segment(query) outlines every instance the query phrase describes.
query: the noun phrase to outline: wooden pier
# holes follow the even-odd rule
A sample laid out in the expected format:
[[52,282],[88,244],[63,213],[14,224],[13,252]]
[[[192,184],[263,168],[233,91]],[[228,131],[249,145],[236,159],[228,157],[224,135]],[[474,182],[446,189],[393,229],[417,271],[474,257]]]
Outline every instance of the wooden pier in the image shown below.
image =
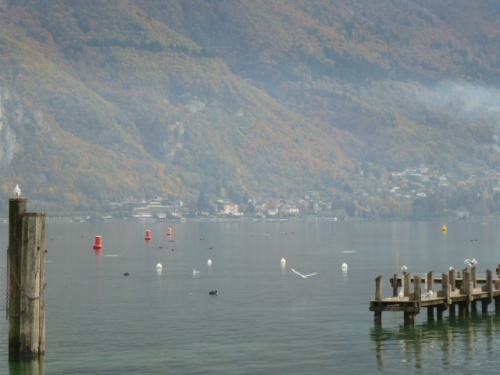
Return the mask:
[[[403,312],[405,323],[414,323],[416,315],[420,314],[421,308],[427,308],[427,319],[434,319],[434,310],[437,310],[437,319],[442,319],[444,313],[447,309],[450,316],[456,316],[458,307],[458,316],[466,316],[469,312],[469,308],[473,311],[477,311],[477,303],[481,302],[481,312],[486,313],[490,303],[495,301],[495,311],[500,312],[500,280],[498,276],[500,265],[497,269],[497,278],[493,278],[492,271],[486,270],[486,278],[477,278],[477,271],[476,267],[467,268],[462,271],[461,277],[457,277],[458,273],[454,270],[444,273],[439,277],[435,277],[433,272],[426,273],[425,277],[413,276],[409,273],[403,273],[402,278],[395,273],[391,279],[392,297],[383,298],[383,276],[378,276],[375,280],[376,285],[375,292],[375,299],[370,301],[369,310],[374,312],[374,320],[376,324],[381,324],[382,312],[387,311]],[[434,288],[435,284],[441,284],[441,290],[436,292]],[[422,293],[423,284],[426,292]],[[399,286],[402,292],[398,293]],[[413,293],[411,291],[413,285]]]

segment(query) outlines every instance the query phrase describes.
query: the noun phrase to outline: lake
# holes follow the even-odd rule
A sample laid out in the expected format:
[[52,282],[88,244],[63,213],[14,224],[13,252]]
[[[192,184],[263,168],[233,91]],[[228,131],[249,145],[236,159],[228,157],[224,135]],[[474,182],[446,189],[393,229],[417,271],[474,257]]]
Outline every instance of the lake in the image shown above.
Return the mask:
[[[478,276],[484,277],[486,267],[494,272],[499,262],[500,222],[222,222],[65,224],[46,222],[46,356],[40,367],[8,364],[8,322],[5,318],[7,224],[0,225],[0,337],[0,374],[295,374],[450,373],[454,371],[462,374],[499,373],[500,318],[491,303],[488,313],[462,318],[446,317],[441,321],[427,319],[426,310],[417,316],[415,325],[405,325],[402,313],[384,312],[381,326],[375,326],[368,302],[374,298],[376,276],[384,274],[384,297],[391,296],[389,279],[404,263],[410,272],[421,275],[432,270],[439,275],[451,266],[462,270],[466,257],[479,260]],[[103,250],[96,254],[92,248],[96,234],[103,237]],[[318,273],[306,279],[293,273],[291,267],[302,274]],[[149,243],[143,239],[149,229],[153,238]],[[349,267],[345,273],[340,266],[345,262]],[[440,231],[443,224],[448,225],[447,233]],[[167,237],[167,228],[172,228],[173,236]],[[208,293],[213,290],[219,291],[216,297]],[[283,268],[280,262],[283,257],[287,262]]]

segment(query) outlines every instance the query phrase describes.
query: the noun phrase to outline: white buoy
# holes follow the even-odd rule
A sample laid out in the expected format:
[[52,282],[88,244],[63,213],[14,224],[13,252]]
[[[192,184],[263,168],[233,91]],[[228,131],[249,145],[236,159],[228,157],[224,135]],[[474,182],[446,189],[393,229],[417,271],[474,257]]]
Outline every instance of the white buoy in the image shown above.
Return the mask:
[[210,259],[208,259],[207,263],[209,266],[212,265],[212,260]]
[[285,258],[282,258],[281,260],[281,264],[284,265],[286,264],[286,262]]
[[162,269],[162,267],[161,263],[159,263],[156,265],[156,269]]
[[347,271],[348,269],[348,265],[344,262],[342,265],[342,269],[343,271]]

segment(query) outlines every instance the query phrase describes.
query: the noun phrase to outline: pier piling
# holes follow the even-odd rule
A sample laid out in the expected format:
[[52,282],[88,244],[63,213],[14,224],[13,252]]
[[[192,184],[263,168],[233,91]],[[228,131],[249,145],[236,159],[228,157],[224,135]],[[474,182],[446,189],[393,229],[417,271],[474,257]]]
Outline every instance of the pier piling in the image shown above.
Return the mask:
[[27,198],[16,197],[9,200],[9,242],[7,254],[8,287],[7,300],[7,317],[9,321],[9,361],[30,361],[41,358],[45,351],[45,299],[44,295],[45,287],[45,213],[26,213]]

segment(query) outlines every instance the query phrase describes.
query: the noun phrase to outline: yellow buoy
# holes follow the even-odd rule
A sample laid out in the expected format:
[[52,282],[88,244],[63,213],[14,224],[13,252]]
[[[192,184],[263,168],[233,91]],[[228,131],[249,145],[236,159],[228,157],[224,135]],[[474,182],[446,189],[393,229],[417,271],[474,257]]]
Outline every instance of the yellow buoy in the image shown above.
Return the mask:
[[447,229],[446,225],[443,225],[442,228],[442,232],[446,232],[447,230]]

